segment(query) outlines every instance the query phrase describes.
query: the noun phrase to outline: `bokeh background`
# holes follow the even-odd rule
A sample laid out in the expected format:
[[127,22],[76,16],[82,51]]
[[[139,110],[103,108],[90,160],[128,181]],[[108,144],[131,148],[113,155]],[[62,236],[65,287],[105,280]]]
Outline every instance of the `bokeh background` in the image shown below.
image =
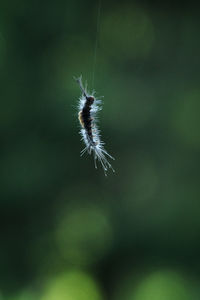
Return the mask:
[[[100,1],[60,0],[56,1],[21,0],[17,1],[1,1],[0,18],[0,134],[1,138],[0,157],[0,242],[0,300],[191,300],[200,299],[200,191],[199,187],[200,139],[200,95],[199,78],[200,28],[199,9],[191,2],[174,3],[155,1]],[[80,90],[73,77],[81,75],[91,89],[95,89],[98,96],[104,96],[104,106],[100,116],[100,124],[107,151],[117,159],[112,163],[116,173],[110,172],[106,178],[101,167],[95,170],[92,157],[88,156],[80,157],[80,152],[84,145],[80,142],[77,106]]]

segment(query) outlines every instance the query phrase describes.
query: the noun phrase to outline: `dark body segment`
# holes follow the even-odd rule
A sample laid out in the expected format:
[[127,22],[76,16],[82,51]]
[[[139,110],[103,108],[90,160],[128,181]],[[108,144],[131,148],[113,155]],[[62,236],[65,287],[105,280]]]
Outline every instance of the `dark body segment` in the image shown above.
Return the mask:
[[86,130],[88,134],[88,135],[92,140],[92,125],[91,110],[91,105],[92,105],[94,101],[94,97],[90,96],[88,97],[86,97],[86,101],[84,106],[81,112],[81,116],[79,117],[79,121],[81,118],[81,122],[83,126]]

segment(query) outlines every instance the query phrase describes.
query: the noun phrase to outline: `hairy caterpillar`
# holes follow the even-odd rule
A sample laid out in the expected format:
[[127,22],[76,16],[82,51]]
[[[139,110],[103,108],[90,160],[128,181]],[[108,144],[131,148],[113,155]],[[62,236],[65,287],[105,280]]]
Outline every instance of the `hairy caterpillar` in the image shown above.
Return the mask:
[[108,168],[111,168],[114,173],[114,170],[111,165],[107,159],[108,157],[114,160],[114,158],[105,150],[104,145],[105,144],[101,139],[100,131],[97,125],[97,114],[101,109],[101,100],[96,99],[94,96],[94,92],[90,95],[87,91],[87,89],[83,87],[82,80],[81,76],[78,78],[74,78],[79,85],[81,90],[82,94],[79,100],[78,108],[79,110],[78,117],[81,127],[80,133],[83,140],[85,144],[85,148],[81,152],[81,157],[86,151],[90,154],[94,154],[94,160],[95,168],[97,168],[96,159],[100,162],[103,168],[105,175]]

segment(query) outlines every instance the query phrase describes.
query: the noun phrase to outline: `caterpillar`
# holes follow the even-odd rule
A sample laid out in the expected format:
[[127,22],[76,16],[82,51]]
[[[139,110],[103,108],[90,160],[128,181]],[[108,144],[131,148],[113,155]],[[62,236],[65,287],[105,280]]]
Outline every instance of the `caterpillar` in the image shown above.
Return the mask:
[[105,143],[101,140],[101,136],[100,131],[97,125],[97,120],[98,122],[97,116],[98,112],[102,109],[101,104],[101,100],[95,98],[94,96],[95,92],[93,90],[92,94],[87,93],[87,88],[88,87],[84,88],[82,82],[82,76],[78,77],[79,78],[74,78],[78,84],[81,90],[81,97],[79,98],[78,111],[78,117],[80,124],[81,128],[80,132],[81,138],[85,144],[85,148],[81,152],[81,157],[87,151],[91,156],[92,152],[94,157],[94,164],[97,169],[97,165],[96,161],[98,160],[102,166],[102,167],[106,176],[107,175],[106,171],[110,168],[114,172],[115,172],[112,166],[107,158],[114,160],[114,158],[106,151],[104,147]]

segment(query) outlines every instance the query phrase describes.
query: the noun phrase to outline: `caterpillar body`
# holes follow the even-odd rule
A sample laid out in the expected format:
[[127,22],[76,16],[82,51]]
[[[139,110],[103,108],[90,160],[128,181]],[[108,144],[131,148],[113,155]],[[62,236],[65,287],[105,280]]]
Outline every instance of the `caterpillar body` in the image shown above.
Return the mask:
[[93,154],[94,158],[94,164],[97,169],[97,165],[96,161],[98,160],[101,164],[105,174],[109,168],[114,172],[114,170],[107,158],[114,159],[105,149],[104,146],[105,143],[101,140],[101,136],[100,131],[97,125],[97,113],[102,109],[101,104],[101,100],[94,98],[94,90],[91,95],[87,92],[87,88],[84,88],[82,82],[82,78],[81,76],[78,78],[74,78],[79,85],[82,94],[79,100],[78,108],[79,112],[78,113],[78,117],[81,127],[80,134],[85,144],[85,148],[81,152],[81,157],[86,151],[90,154],[94,153]]

